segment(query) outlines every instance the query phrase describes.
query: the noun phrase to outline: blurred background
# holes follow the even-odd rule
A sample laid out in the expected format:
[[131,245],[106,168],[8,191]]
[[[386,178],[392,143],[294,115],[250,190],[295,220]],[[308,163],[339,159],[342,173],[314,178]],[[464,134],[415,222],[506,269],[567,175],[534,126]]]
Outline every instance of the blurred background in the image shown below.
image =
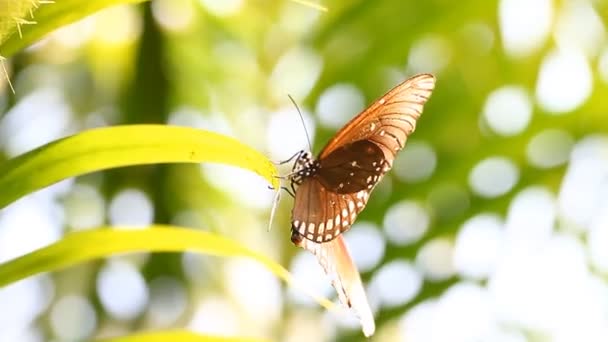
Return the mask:
[[[346,238],[365,282],[378,327],[374,341],[608,341],[608,77],[607,0],[543,0],[319,1],[330,10],[326,13],[288,0],[154,0],[140,4],[113,7],[59,30],[9,60],[14,95],[4,82],[0,99],[0,162],[48,142],[89,128],[121,124],[158,123],[199,127],[232,136],[279,161],[308,146],[304,129],[286,94],[291,94],[301,107],[316,153],[343,124],[388,89],[417,72],[435,73],[438,85],[415,132]],[[140,253],[85,264],[56,273],[33,277],[0,290],[0,341],[69,341],[114,336],[136,331],[181,328],[213,334],[263,337],[278,341],[363,341],[356,319],[329,314],[308,298],[283,284],[259,265],[246,260],[213,258],[192,254],[153,254]],[[208,164],[129,167],[70,179],[26,197],[0,211],[0,263],[58,240],[66,233],[103,225],[167,223],[213,231],[232,238],[280,262],[311,290],[335,299],[335,294],[313,256],[293,246],[289,239],[291,199],[283,195],[273,230],[266,232],[273,195],[262,178],[240,169]]]

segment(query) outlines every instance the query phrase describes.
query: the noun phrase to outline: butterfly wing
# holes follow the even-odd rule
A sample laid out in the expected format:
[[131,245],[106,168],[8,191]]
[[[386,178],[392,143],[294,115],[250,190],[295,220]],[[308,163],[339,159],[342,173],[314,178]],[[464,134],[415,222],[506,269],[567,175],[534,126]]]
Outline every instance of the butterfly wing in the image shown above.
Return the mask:
[[413,77],[398,85],[345,125],[320,153],[318,173],[303,180],[295,194],[295,200],[292,216],[292,231],[313,242],[328,242],[348,229],[365,206],[370,193],[383,176],[392,166],[396,153],[403,148],[407,137],[415,128],[416,122],[434,87],[435,78],[427,73]]
[[361,191],[354,193],[342,194],[331,191],[320,182],[318,177],[310,177],[303,180],[295,194],[294,206],[292,210],[292,232],[312,241],[319,242],[326,242],[334,239],[341,233],[349,229],[359,213],[364,209],[368,199],[368,191]]
[[363,332],[366,337],[373,335],[375,328],[374,318],[363,287],[359,273],[350,255],[342,236],[339,236],[335,239],[326,243],[318,243],[305,239],[301,240],[298,245],[314,254],[327,275],[331,278],[331,282],[337,293],[342,304],[352,309],[359,318],[361,323]]
[[420,74],[408,79],[391,90],[350,121],[332,138],[319,155],[320,161],[342,146],[361,140],[367,140],[374,143],[383,150],[386,159],[391,166],[397,152],[404,147],[407,137],[415,130],[416,122],[422,113],[423,107],[430,96],[435,84],[435,76],[428,74]]
[[388,170],[390,167],[383,151],[378,145],[373,142],[366,140],[361,140],[341,146],[319,161],[319,167],[317,176],[319,181],[329,190],[340,194],[351,194],[363,190],[370,191],[373,187],[380,179],[384,172]]

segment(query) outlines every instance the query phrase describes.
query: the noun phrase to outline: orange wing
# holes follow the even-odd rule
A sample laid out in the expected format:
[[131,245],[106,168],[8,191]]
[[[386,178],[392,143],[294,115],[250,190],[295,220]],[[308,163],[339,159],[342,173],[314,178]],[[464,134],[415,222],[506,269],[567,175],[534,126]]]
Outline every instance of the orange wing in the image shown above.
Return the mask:
[[366,139],[374,142],[384,151],[387,160],[392,161],[398,151],[404,147],[407,137],[415,130],[416,122],[422,113],[423,107],[430,96],[435,84],[435,76],[428,74],[420,74],[406,80],[391,90],[346,124],[326,145],[319,155],[319,159],[326,157],[339,147],[357,141]]

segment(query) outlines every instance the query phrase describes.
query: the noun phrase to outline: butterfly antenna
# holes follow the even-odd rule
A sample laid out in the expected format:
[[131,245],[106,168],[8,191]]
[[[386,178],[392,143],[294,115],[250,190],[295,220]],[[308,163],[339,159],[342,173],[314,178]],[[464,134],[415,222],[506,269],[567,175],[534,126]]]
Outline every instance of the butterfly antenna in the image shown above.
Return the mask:
[[310,151],[312,151],[312,146],[309,134],[307,130],[303,116],[297,104],[291,95],[288,94],[288,96],[291,101],[295,107],[298,113],[300,118],[306,135],[309,148]]
[[272,227],[273,219],[274,221],[275,213],[279,202],[280,200],[281,190],[279,187],[276,192],[273,201],[273,203],[270,215],[269,225],[268,226],[268,231],[270,231]]

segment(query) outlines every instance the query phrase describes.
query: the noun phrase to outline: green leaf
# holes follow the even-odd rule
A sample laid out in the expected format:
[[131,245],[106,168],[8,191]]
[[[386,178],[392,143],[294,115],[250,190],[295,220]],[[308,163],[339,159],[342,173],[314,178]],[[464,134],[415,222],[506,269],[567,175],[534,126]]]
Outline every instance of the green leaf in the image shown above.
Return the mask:
[[[40,4],[37,10],[34,11],[34,18],[28,18],[36,24],[21,25],[21,36],[15,33],[17,26],[15,22],[12,29],[9,25],[5,31],[0,33],[0,41],[4,42],[0,47],[0,54],[5,57],[10,57],[10,56],[40,39],[47,34],[58,28],[75,22],[87,16],[105,8],[120,4],[137,3],[142,2],[147,0],[59,0],[51,3]],[[39,1],[31,0],[12,0],[8,3],[14,3],[11,7],[24,7],[28,4],[39,3]],[[0,11],[0,23],[6,21],[10,23],[11,17],[6,17]],[[22,8],[21,12],[29,13],[29,8],[24,11]]]
[[151,342],[177,341],[190,342],[188,341],[197,342],[264,342],[269,340],[262,339],[241,337],[225,337],[202,335],[186,331],[178,330],[173,331],[166,331],[146,333],[140,333],[122,337],[100,340],[100,342]]
[[155,225],[145,229],[127,229],[130,227],[103,227],[99,229],[68,234],[60,241],[0,265],[0,287],[39,273],[53,271],[84,262],[121,253],[146,251],[157,252],[196,252],[210,255],[226,257],[247,257],[260,263],[277,276],[285,281],[289,285],[299,289],[313,298],[321,305],[329,310],[334,309],[334,304],[328,300],[313,294],[305,288],[298,285],[287,270],[277,263],[263,255],[253,251],[234,241],[213,233],[198,230],[188,229],[173,226]]
[[166,163],[189,163],[212,162],[226,164],[248,169],[267,179],[277,189],[279,185],[276,168],[265,156],[232,138],[215,133],[187,127],[156,125],[130,125],[89,130],[48,144],[12,159],[0,166],[0,209],[22,196],[67,178],[105,169],[132,165]]

